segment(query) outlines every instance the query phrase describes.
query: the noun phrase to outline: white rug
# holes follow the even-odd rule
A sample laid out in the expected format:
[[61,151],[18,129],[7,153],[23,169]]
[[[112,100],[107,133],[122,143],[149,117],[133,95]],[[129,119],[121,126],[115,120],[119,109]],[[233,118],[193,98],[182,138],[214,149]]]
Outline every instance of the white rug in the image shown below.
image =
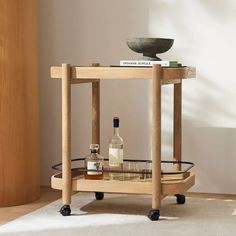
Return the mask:
[[73,196],[72,207],[72,215],[68,217],[62,217],[58,211],[62,205],[60,200],[54,202],[25,216],[19,218],[0,227],[0,235],[33,236],[55,236],[63,235],[68,236],[74,235],[85,236],[116,236],[120,235],[125,236],[129,236],[133,235],[138,236],[152,236],[156,235],[161,236],[186,236],[197,236],[201,235],[214,236],[236,236],[236,201],[230,200],[201,199],[199,198],[187,198],[185,205],[177,205],[174,197],[169,197],[162,201],[161,213],[161,217],[159,221],[152,222],[146,216],[151,206],[151,196],[129,195],[119,195],[105,194],[104,200],[100,201],[94,200],[94,194],[90,193],[80,193]]

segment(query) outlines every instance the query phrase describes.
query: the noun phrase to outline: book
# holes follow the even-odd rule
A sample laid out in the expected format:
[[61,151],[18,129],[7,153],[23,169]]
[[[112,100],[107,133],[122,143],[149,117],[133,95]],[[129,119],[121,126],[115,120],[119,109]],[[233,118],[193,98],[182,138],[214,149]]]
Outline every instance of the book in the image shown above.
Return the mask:
[[178,67],[178,62],[176,61],[156,61],[140,60],[121,60],[120,62],[120,66],[135,67],[146,67],[144,66],[150,67],[154,65],[154,64],[158,64],[164,67]]

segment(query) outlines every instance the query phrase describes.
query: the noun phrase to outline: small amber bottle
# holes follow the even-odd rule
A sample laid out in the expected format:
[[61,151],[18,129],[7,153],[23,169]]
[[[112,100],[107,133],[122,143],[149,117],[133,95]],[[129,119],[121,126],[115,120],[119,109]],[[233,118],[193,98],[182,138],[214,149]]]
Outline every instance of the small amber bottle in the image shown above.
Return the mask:
[[99,148],[99,144],[91,144],[90,146],[91,154],[85,157],[85,166],[87,169],[87,171],[85,173],[85,179],[103,179],[103,172],[102,172],[104,164],[104,158],[100,155],[98,153]]

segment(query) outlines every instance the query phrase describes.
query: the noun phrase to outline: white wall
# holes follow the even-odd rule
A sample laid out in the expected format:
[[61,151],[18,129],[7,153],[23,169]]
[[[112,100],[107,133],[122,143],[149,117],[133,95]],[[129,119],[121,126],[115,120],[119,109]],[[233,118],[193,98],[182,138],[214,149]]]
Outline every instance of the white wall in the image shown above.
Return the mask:
[[[60,161],[61,148],[60,127],[61,120],[60,115],[61,111],[60,104],[61,95],[60,90],[60,81],[49,79],[49,67],[66,62],[76,65],[88,65],[94,62],[99,62],[103,65],[118,64],[120,59],[140,57],[129,50],[125,43],[126,38],[132,36],[167,37],[174,38],[175,42],[171,50],[159,57],[168,60],[177,60],[187,65],[193,65],[197,67],[197,80],[184,81],[183,88],[183,159],[195,162],[196,166],[193,171],[197,174],[197,183],[192,190],[201,192],[236,193],[236,179],[234,175],[236,168],[236,150],[235,146],[236,138],[236,78],[233,72],[236,49],[234,45],[236,38],[236,2],[232,0],[220,1],[204,0],[151,0],[147,1],[137,0],[102,0],[98,1],[66,0],[39,0],[39,26],[41,117],[41,150],[42,184],[49,184],[52,172],[50,168],[52,164]],[[112,117],[117,114],[121,119],[121,134],[125,141],[125,152],[127,157],[140,158],[150,158],[150,83],[145,81],[134,82],[130,81],[102,81],[101,112],[101,153],[106,157],[108,140],[112,133]],[[73,101],[72,108],[73,117],[72,152],[73,156],[83,156],[87,154],[91,138],[90,132],[91,90],[89,85],[74,86],[72,92]],[[164,86],[163,91],[163,159],[169,159],[172,155],[172,86]]]

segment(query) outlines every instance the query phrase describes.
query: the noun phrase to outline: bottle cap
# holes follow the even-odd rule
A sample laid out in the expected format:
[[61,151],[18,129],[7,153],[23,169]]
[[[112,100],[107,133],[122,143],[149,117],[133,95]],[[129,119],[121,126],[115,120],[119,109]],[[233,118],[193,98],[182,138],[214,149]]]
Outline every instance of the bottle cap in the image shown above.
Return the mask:
[[114,117],[113,120],[113,126],[114,128],[118,128],[119,126],[119,117]]
[[90,150],[94,150],[98,151],[99,149],[99,144],[90,144]]

